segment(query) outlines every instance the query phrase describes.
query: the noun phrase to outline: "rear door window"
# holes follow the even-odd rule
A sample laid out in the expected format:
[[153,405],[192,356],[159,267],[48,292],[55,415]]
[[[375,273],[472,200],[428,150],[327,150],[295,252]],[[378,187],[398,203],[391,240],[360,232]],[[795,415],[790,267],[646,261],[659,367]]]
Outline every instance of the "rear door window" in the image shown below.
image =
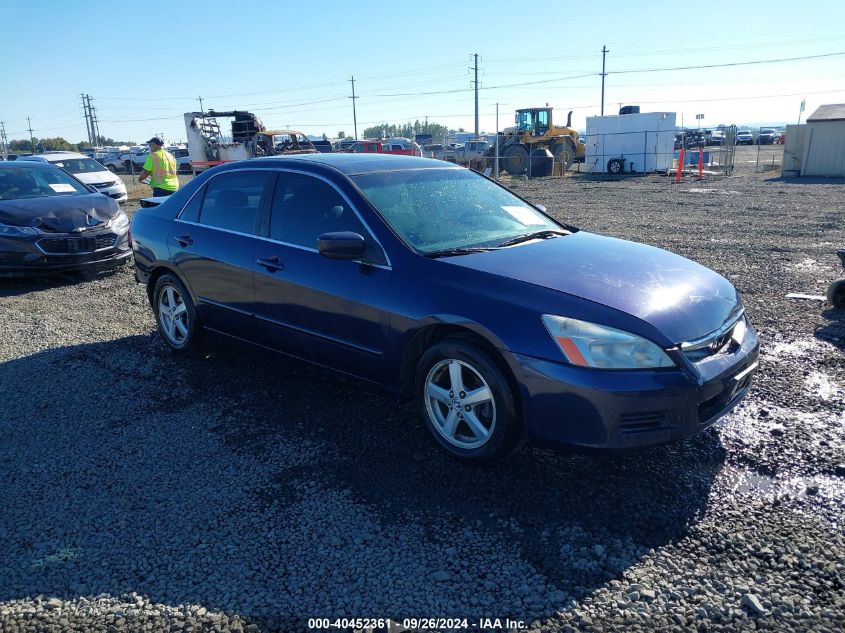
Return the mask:
[[270,220],[269,235],[272,239],[313,249],[317,248],[318,237],[324,233],[346,231],[357,233],[367,238],[368,232],[349,204],[331,185],[317,178],[302,174],[283,172],[279,176],[275,192]]
[[225,173],[215,177],[207,184],[199,215],[199,223],[208,226],[241,233],[252,234],[256,233],[258,219],[272,180],[272,172],[255,170]]

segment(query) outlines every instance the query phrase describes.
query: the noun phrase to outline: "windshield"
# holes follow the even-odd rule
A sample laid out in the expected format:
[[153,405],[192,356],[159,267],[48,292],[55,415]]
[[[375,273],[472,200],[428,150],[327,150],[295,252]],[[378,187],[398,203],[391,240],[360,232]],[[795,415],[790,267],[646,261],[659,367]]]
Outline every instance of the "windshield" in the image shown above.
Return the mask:
[[504,241],[529,233],[546,230],[561,230],[560,226],[502,187],[470,170],[462,169],[433,169],[385,172],[352,176],[353,180],[389,225],[412,247],[424,253],[450,249],[494,246]]
[[90,158],[73,158],[69,159],[63,159],[59,161],[51,161],[52,164],[72,174],[100,172],[104,171],[103,165]]
[[0,200],[9,200],[87,194],[91,193],[84,185],[68,174],[57,168],[4,168],[0,167]]

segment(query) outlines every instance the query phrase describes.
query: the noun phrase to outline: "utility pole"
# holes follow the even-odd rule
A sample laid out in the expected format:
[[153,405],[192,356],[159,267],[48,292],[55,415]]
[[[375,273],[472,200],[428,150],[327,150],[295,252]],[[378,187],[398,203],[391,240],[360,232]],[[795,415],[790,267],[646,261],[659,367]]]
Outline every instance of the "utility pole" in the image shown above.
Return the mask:
[[499,173],[499,104],[497,101],[496,106],[496,133],[494,159],[494,164],[493,175],[494,179],[498,179]]
[[92,138],[93,136],[91,126],[89,107],[88,103],[86,99],[87,95],[82,93],[80,96],[82,101],[84,116],[88,138],[89,143],[93,148]]
[[203,107],[203,101],[201,96],[198,96],[199,103],[200,107],[200,112],[204,112]]
[[355,87],[354,76],[351,76],[352,96],[347,98],[352,98],[353,108],[354,134],[355,141],[357,139],[357,121],[356,104],[355,102],[358,97],[355,94]]
[[479,86],[478,85],[478,55],[477,52],[474,56],[474,100],[475,126],[474,130],[475,134],[475,138],[479,138],[479,116],[478,93]]
[[601,78],[602,76],[601,85],[601,111],[600,113],[603,117],[604,113],[605,87],[605,79],[606,75],[605,66],[605,62],[606,54],[610,51],[606,49],[606,45],[603,45],[602,52],[602,69]]
[[92,148],[97,147],[99,144],[100,133],[99,132],[98,120],[96,116],[96,108],[90,105],[91,101],[89,94],[89,109],[91,121],[91,125],[93,134],[93,139]]
[[31,148],[32,154],[35,154],[35,146],[33,132],[31,125],[30,117],[27,117],[28,125],[28,130],[30,134]]
[[4,121],[0,121],[0,153],[5,161],[8,157],[8,144]]

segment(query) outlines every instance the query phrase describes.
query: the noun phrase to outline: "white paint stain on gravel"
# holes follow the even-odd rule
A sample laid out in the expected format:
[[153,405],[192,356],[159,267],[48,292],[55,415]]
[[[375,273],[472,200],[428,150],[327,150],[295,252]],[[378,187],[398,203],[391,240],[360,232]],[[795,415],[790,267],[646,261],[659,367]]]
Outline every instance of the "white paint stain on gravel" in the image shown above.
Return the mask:
[[765,344],[761,348],[761,355],[765,358],[777,361],[792,361],[826,353],[835,353],[836,349],[832,344],[816,339],[803,339],[794,341],[776,341]]
[[719,189],[697,188],[686,189],[684,193],[703,194],[728,195],[742,195],[742,193],[738,191]]
[[807,390],[817,397],[823,400],[831,400],[841,398],[843,394],[843,389],[828,375],[821,371],[811,371],[805,378],[804,383]]

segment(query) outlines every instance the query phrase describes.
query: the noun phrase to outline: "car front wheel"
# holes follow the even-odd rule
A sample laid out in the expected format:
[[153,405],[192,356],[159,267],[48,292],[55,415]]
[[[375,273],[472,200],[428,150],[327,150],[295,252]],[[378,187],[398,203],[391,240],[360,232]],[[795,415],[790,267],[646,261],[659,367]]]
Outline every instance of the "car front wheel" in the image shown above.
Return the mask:
[[512,389],[502,370],[488,354],[462,339],[446,339],[431,347],[421,358],[418,367],[418,397],[423,419],[439,446],[452,457],[471,463],[488,464],[502,460],[520,448],[523,440],[523,427]]
[[178,352],[186,351],[191,348],[198,335],[199,327],[196,311],[189,294],[180,280],[172,274],[165,274],[156,281],[153,296],[153,304],[159,333],[171,349]]

